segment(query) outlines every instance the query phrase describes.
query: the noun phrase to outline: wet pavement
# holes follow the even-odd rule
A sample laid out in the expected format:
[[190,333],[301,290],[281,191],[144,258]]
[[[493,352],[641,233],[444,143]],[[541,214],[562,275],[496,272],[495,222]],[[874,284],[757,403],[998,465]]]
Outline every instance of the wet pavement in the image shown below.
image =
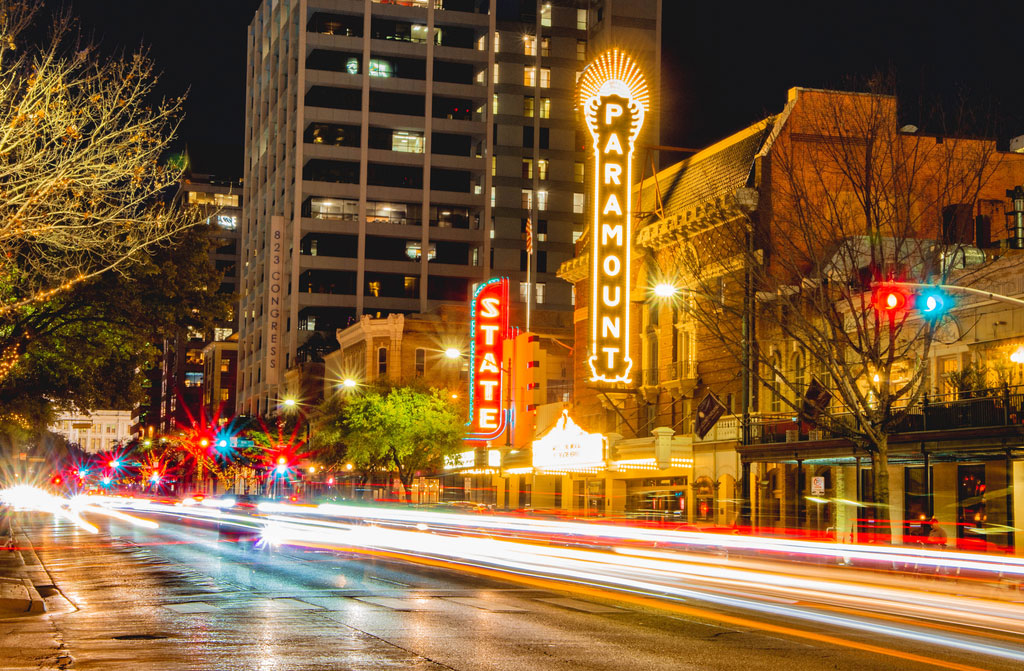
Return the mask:
[[[214,530],[162,520],[159,530],[144,530],[112,522],[93,535],[47,516],[22,516],[20,523],[54,587],[43,591],[49,611],[43,615],[0,619],[0,669],[193,670],[331,670],[428,669],[545,671],[567,669],[622,670],[701,669],[846,669],[855,670],[936,668],[897,658],[644,610],[611,601],[599,603],[576,596],[400,562],[325,551],[288,548],[262,552],[222,540]],[[886,642],[869,636],[876,646]]]

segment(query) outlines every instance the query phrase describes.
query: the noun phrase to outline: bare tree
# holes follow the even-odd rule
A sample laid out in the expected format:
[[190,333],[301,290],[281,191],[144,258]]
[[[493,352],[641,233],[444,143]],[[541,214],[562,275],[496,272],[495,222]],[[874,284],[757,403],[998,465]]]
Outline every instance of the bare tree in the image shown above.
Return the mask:
[[[182,98],[154,101],[156,78],[152,62],[141,52],[107,60],[99,56],[94,46],[83,42],[75,33],[72,18],[66,13],[55,16],[49,38],[38,48],[24,44],[25,30],[35,17],[35,3],[16,0],[0,0],[0,328],[17,314],[106,272],[126,271],[150,249],[198,222],[200,213],[169,207],[161,198],[165,189],[179,180],[182,172],[161,162],[177,127]],[[9,346],[0,356],[5,364],[18,361],[18,346]]]
[[[758,204],[689,237],[673,259],[682,285],[691,289],[690,313],[714,343],[745,364],[762,395],[762,409],[776,407],[787,416],[802,416],[804,394],[814,376],[834,397],[812,420],[828,436],[847,438],[870,455],[874,477],[874,501],[883,536],[889,530],[888,438],[907,426],[907,411],[926,389],[928,357],[939,323],[907,308],[875,309],[880,289],[887,282],[944,283],[953,272],[961,284],[979,280],[986,266],[967,244],[966,218],[997,167],[995,142],[927,136],[898,126],[895,97],[806,90],[779,118],[760,156]],[[745,314],[757,337],[746,339],[743,329]]]

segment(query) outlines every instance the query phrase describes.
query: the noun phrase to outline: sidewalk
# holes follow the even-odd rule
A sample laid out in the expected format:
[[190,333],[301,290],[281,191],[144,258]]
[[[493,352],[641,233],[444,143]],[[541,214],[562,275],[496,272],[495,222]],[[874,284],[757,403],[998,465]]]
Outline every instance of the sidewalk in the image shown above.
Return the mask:
[[12,548],[0,547],[0,617],[6,617],[30,614],[37,614],[45,612],[45,603],[36,585],[45,588],[50,587],[51,581],[41,565],[28,539],[17,524],[14,524],[14,542]]

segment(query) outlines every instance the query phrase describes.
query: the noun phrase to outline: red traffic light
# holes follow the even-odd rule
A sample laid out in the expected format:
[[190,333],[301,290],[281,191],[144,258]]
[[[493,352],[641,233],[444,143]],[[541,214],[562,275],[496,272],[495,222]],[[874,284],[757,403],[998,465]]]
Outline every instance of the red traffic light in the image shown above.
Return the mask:
[[896,314],[908,309],[910,300],[907,292],[897,287],[887,286],[883,286],[876,289],[873,298],[873,304],[876,310],[883,313]]

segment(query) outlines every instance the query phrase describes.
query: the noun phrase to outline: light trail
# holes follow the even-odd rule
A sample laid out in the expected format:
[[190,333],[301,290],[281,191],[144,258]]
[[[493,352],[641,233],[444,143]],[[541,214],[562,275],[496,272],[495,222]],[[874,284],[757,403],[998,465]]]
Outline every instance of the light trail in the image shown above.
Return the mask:
[[[618,526],[606,524],[357,506],[261,504],[258,515],[234,513],[226,500],[192,501],[189,505],[115,497],[86,497],[72,506],[84,513],[108,514],[116,507],[133,524],[153,515],[194,521],[219,528],[260,530],[265,543],[323,548],[392,558],[503,577],[508,580],[541,582],[561,589],[638,603],[677,612],[956,669],[976,668],[860,641],[781,624],[778,620],[871,635],[1024,663],[1024,604],[1012,601],[1013,593],[1000,587],[1024,574],[1024,559],[890,546],[849,545],[789,539],[764,538]],[[948,570],[969,570],[983,577],[967,583],[932,574],[925,580],[890,571],[893,563]],[[853,558],[873,568],[866,569],[844,565]],[[752,617],[731,616],[717,609],[749,613]],[[823,559],[831,564],[807,563]]]

